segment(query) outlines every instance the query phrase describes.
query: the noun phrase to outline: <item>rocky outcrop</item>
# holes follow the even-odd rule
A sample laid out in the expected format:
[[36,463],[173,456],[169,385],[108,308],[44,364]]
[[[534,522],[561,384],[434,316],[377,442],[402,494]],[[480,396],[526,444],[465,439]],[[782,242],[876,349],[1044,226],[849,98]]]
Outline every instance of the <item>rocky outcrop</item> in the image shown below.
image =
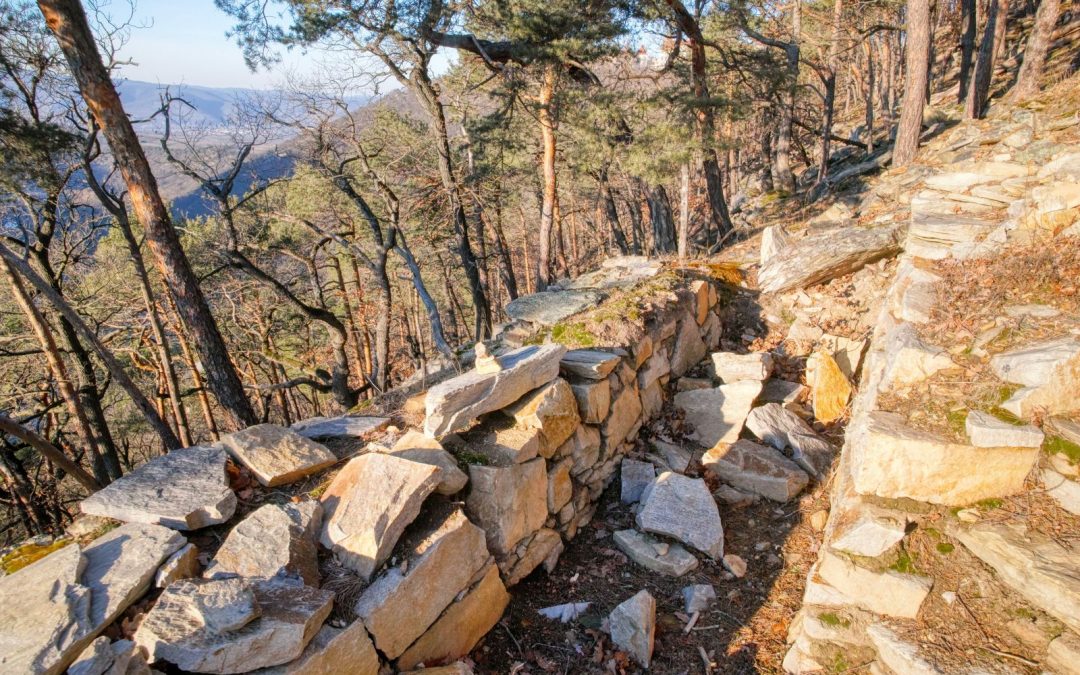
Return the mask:
[[787,245],[763,262],[758,274],[758,284],[764,292],[775,293],[796,288],[802,288],[854,272],[867,264],[899,252],[900,244],[897,230],[889,227],[872,229],[849,229],[842,238],[831,232],[811,235]]

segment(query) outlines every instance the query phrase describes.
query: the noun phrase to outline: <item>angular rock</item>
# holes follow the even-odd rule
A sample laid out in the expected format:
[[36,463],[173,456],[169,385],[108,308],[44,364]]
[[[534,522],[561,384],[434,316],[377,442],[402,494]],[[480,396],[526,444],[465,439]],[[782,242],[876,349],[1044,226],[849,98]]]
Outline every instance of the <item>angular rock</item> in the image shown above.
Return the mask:
[[165,588],[173,582],[182,579],[191,578],[199,575],[201,566],[199,562],[200,551],[194,544],[188,543],[163,562],[156,573],[154,584],[155,588]]
[[1008,423],[982,411],[970,411],[967,416],[965,422],[965,430],[972,445],[976,447],[1041,447],[1044,440],[1043,431],[1032,425],[1019,426]]
[[701,336],[701,332],[694,318],[689,314],[685,314],[680,322],[674,345],[671,354],[671,372],[674,377],[680,377],[707,355],[707,348]]
[[868,344],[868,340],[857,340],[835,335],[825,334],[822,338],[821,342],[830,352],[840,369],[848,379],[854,381],[861,365],[863,356]]
[[605,447],[609,449],[619,447],[640,420],[642,409],[640,397],[637,389],[627,385],[613,403],[608,419],[601,425],[601,434],[605,442]]
[[370,453],[353,459],[338,473],[320,498],[323,509],[323,522],[319,541],[333,552],[339,561],[367,580],[385,562],[406,526],[416,518],[424,501],[439,483],[440,470],[436,467],[378,453]]
[[504,310],[511,319],[526,321],[544,326],[551,326],[557,324],[568,317],[596,306],[605,298],[604,294],[594,290],[564,290],[541,292],[520,296],[505,306]]
[[907,520],[898,514],[891,514],[867,505],[861,505],[849,516],[845,514],[844,523],[838,527],[831,543],[832,548],[854,555],[871,558],[875,558],[887,552],[905,536]]
[[893,672],[908,675],[941,675],[942,671],[937,669],[919,655],[917,645],[902,641],[891,629],[880,623],[867,627],[866,632],[874,646],[879,660],[883,663]]
[[1027,348],[998,355],[991,359],[991,367],[998,376],[1005,381],[1026,385],[1000,406],[1021,418],[1028,419],[1037,411],[1043,414],[1060,414],[1080,410],[1080,397],[1074,393],[1080,389],[1080,340],[1072,337],[1037,344]]
[[760,498],[758,495],[742,491],[725,484],[719,487],[714,493],[714,496],[721,502],[729,506],[736,508],[744,507],[757,502]]
[[573,495],[573,486],[571,478],[571,470],[573,466],[573,459],[568,457],[553,465],[548,472],[548,486],[547,495],[549,512],[553,514],[558,513],[571,499]]
[[640,390],[640,395],[642,407],[642,421],[649,421],[659,414],[663,406],[663,390],[659,381],[654,381],[651,385]]
[[234,576],[253,578],[269,578],[277,576],[297,576],[306,584],[317,588],[320,583],[317,542],[322,523],[322,507],[317,501],[309,501],[281,505],[267,504],[254,511],[232,529],[208,566],[203,576],[212,580]]
[[195,607],[202,588],[224,583],[219,580],[193,580],[178,581],[164,591],[138,628],[134,636],[136,644],[146,649],[152,661],[165,660],[184,670],[208,673],[240,673],[286,663],[300,656],[308,642],[313,638],[332,609],[334,593],[308,587],[280,579],[255,582],[252,586],[261,615],[238,630],[222,634],[213,633],[200,619]]
[[769,403],[751,410],[746,421],[746,427],[763,442],[779,450],[790,447],[794,461],[812,476],[820,480],[831,467],[834,451],[831,445],[823,439],[799,416],[776,403]]
[[683,588],[682,593],[684,600],[684,611],[688,614],[692,614],[696,612],[703,612],[709,608],[715,601],[717,596],[714,587],[709,584],[695,584]]
[[566,442],[570,446],[567,453],[574,461],[571,474],[576,477],[591,469],[599,460],[601,444],[601,433],[597,427],[586,425],[582,425],[576,430],[574,436]]
[[943,214],[913,211],[904,246],[906,253],[912,256],[933,260],[940,260],[951,256],[959,258],[969,257],[973,251],[977,242],[985,239],[995,226],[995,222],[980,215],[967,216],[955,214]]
[[484,427],[470,432],[464,437],[464,447],[470,453],[484,457],[491,466],[506,466],[523,463],[536,457],[540,452],[541,443],[539,430],[518,425],[508,426],[500,426],[490,429]]
[[808,359],[806,375],[815,418],[826,425],[835,421],[843,416],[852,393],[852,388],[849,381],[830,354],[818,350]]
[[440,468],[438,485],[435,491],[443,495],[454,495],[461,491],[468,482],[468,477],[458,466],[453,456],[445,450],[439,442],[415,430],[409,430],[385,453],[407,460]]
[[592,424],[599,424],[606,418],[610,410],[611,396],[611,390],[609,382],[605,379],[600,381],[575,384],[571,384],[572,391],[577,401],[578,407],[582,422]]
[[700,479],[693,479],[670,472],[665,472],[658,476],[645,490],[641,499],[642,506],[635,519],[637,526],[644,531],[672,537],[704,553],[717,560],[723,558],[723,529],[718,509],[704,481]]
[[894,571],[876,572],[861,567],[829,551],[823,551],[819,559],[818,574],[845,597],[847,602],[863,609],[887,616],[914,619],[933,584],[933,579]]
[[528,541],[527,545],[519,544],[515,552],[519,552],[519,556],[511,565],[509,560],[500,561],[500,567],[507,587],[514,586],[542,565],[549,572],[553,570],[564,548],[560,535],[553,530],[545,528],[535,533]]
[[1045,469],[1041,475],[1047,494],[1053,498],[1062,508],[1074,515],[1080,516],[1080,484],[1075,480],[1070,479],[1051,469]]
[[732,554],[725,554],[722,561],[724,567],[733,575],[737,578],[743,578],[747,572],[747,563],[742,557]]
[[698,559],[679,544],[669,544],[661,541],[656,538],[632,529],[615,531],[613,538],[616,546],[634,562],[654,572],[676,578],[698,567]]
[[796,403],[804,400],[808,391],[807,387],[799,383],[776,379],[769,379],[764,384],[759,400],[764,403],[777,403],[781,404]]
[[209,632],[220,635],[238,630],[249,623],[260,615],[261,609],[257,603],[253,590],[247,580],[235,577],[213,580],[209,583],[196,585],[189,609]]
[[351,675],[378,675],[380,668],[380,659],[362,622],[358,620],[344,628],[337,628],[325,623],[308,644],[299,658],[286,664],[256,671],[257,675],[336,675],[347,672]]
[[560,345],[523,346],[497,358],[503,370],[492,373],[469,372],[441,383],[429,389],[425,399],[426,416],[424,430],[429,437],[438,437],[463,428],[480,415],[504,408],[529,392],[553,380],[558,376],[559,362],[566,350]]
[[747,380],[711,389],[681,392],[674,396],[674,405],[684,411],[686,421],[693,426],[695,430],[687,436],[708,448],[721,442],[729,443],[737,440],[747,416],[762,387],[762,382]]
[[473,465],[469,467],[472,486],[466,501],[466,508],[469,515],[486,533],[488,544],[494,554],[507,554],[522,538],[542,527],[548,515],[547,502],[547,474],[544,459],[538,458],[528,462],[505,467]]
[[364,440],[385,429],[390,424],[390,418],[386,417],[356,416],[347,415],[335,417],[313,417],[294,423],[290,428],[301,436],[311,439],[321,439],[346,437]]
[[433,624],[459,593],[464,590],[485,566],[489,559],[482,531],[467,520],[459,509],[444,513],[425,514],[425,526],[416,529],[415,540],[406,542],[403,564],[388,570],[364,590],[355,608],[379,650],[392,660],[400,655]]
[[68,675],[149,675],[151,671],[147,665],[144,653],[131,640],[119,640],[113,643],[106,637],[101,637],[94,640],[90,645],[67,670]]
[[901,250],[897,229],[892,227],[869,229],[854,227],[844,229],[840,235],[835,231],[811,235],[791,244],[763,262],[758,274],[758,282],[763,292],[776,293],[797,288],[803,288],[851,273],[876,260],[894,255]]
[[643,668],[648,669],[650,664],[654,646],[656,603],[654,598],[644,589],[615,608],[608,617],[608,623],[613,644],[626,653]]
[[913,327],[909,324],[901,324],[888,335],[886,348],[887,354],[885,368],[882,378],[882,391],[895,387],[905,387],[924,381],[940,371],[956,367],[954,362],[942,348],[930,345],[919,339]]
[[707,378],[698,378],[682,377],[677,380],[676,385],[677,392],[707,389],[713,388],[713,384],[712,380]]
[[861,441],[852,444],[851,470],[854,488],[858,493],[890,498],[903,497],[945,505],[966,505],[983,499],[1013,495],[1023,490],[1024,481],[1037,458],[1038,448],[981,448],[949,442],[928,432],[909,427],[904,418],[894,413],[875,411],[868,415],[864,437],[859,429]]
[[1080,675],[1080,637],[1073,633],[1066,632],[1052,641],[1047,648],[1045,666],[1052,672],[1064,675]]
[[671,364],[666,348],[655,349],[637,375],[639,388],[645,388],[671,372]]
[[426,632],[397,659],[397,667],[404,670],[412,668],[421,663],[445,663],[454,659],[466,656],[487,632],[491,630],[501,617],[510,599],[495,567],[490,565],[487,572],[481,579],[464,597],[452,604]]
[[623,288],[631,286],[643,280],[654,276],[662,269],[663,265],[660,261],[650,260],[644,256],[616,256],[602,261],[600,269],[581,275],[568,284],[567,288]]
[[1052,539],[1018,524],[980,523],[967,527],[956,527],[951,533],[973,554],[994,570],[998,579],[1040,609],[1061,621],[1073,631],[1080,631],[1080,557],[1075,549],[1063,546]]
[[528,394],[503,411],[514,418],[520,426],[537,430],[540,435],[539,453],[543,458],[551,457],[554,453],[573,433],[581,421],[578,411],[576,398],[568,383],[560,377]]
[[685,474],[693,458],[693,456],[691,452],[677,445],[656,439],[652,439],[651,443],[653,447],[659,454],[669,469],[677,473]]
[[710,449],[702,458],[702,465],[727,483],[741,490],[754,493],[778,502],[786,502],[796,496],[809,482],[808,475],[774,448],[760,445],[741,438],[732,444],[720,443]]
[[725,384],[743,380],[765,381],[771,373],[773,368],[773,362],[772,355],[767,352],[757,352],[746,354],[738,354],[730,352],[718,352],[711,355],[714,375]]
[[144,463],[81,502],[80,507],[84,513],[129,522],[157,524],[179,530],[193,530],[227,521],[235,512],[236,498],[229,486],[226,471],[227,455],[223,448],[197,446],[173,451]]
[[612,353],[596,350],[578,349],[567,351],[560,361],[560,371],[565,374],[572,375],[590,380],[603,380],[621,363],[622,357]]
[[694,296],[694,317],[699,327],[703,326],[707,319],[709,313],[710,305],[709,299],[710,293],[710,284],[700,279],[691,282],[689,288]]
[[642,494],[646,488],[656,477],[655,468],[652,463],[629,459],[624,459],[621,464],[620,475],[620,500],[626,504],[631,504],[640,500]]
[[759,260],[760,265],[764,266],[770,261],[777,257],[785,249],[789,247],[791,243],[791,238],[784,229],[782,225],[772,225],[767,227],[762,231]]
[[259,424],[225,436],[221,439],[221,443],[238,462],[248,468],[262,485],[272,487],[287,484],[317,472],[335,463],[338,459],[329,449],[291,430],[272,424]]

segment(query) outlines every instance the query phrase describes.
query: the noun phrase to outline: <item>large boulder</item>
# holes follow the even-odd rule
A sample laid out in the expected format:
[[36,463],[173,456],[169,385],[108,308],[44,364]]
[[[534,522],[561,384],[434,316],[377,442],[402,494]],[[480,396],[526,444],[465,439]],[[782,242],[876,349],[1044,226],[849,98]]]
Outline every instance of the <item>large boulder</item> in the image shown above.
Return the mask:
[[287,575],[299,576],[309,586],[318,587],[320,582],[318,559],[317,538],[322,522],[322,507],[316,500],[281,505],[267,504],[254,511],[232,529],[204,572],[205,578],[223,578],[233,576],[264,578]]
[[758,381],[746,380],[710,389],[703,389],[679,392],[674,396],[674,405],[684,412],[686,421],[695,428],[688,437],[709,448],[719,443],[730,443],[737,440],[755,400],[762,390],[762,383]]
[[375,580],[361,595],[355,610],[372,636],[378,649],[389,658],[396,658],[430,627],[461,591],[470,585],[490,559],[481,530],[467,520],[459,509],[437,510],[424,515],[424,522],[418,523],[402,547],[402,563],[389,569]]
[[338,473],[321,497],[324,514],[320,542],[332,550],[339,561],[367,579],[385,562],[406,526],[416,518],[425,499],[433,492],[440,482],[440,468],[378,453],[370,453],[353,459]]
[[560,360],[567,350],[562,345],[523,346],[498,358],[501,371],[482,373],[474,370],[446,381],[429,389],[425,399],[426,415],[424,430],[428,436],[437,437],[463,428],[480,415],[504,408],[529,392],[548,383],[558,376]]
[[235,512],[236,498],[229,486],[226,468],[228,459],[224,448],[196,446],[172,451],[143,464],[82,501],[80,505],[83,513],[122,521],[163,525],[178,530],[193,530],[227,521]]
[[151,661],[166,661],[185,671],[209,673],[241,673],[286,663],[300,656],[308,643],[319,630],[332,608],[334,593],[308,587],[290,580],[276,579],[253,582],[250,586],[259,614],[235,630],[214,631],[204,620],[203,604],[214,600],[219,588],[230,580],[200,580],[179,580],[165,590],[137,629],[133,640],[149,652]]
[[1023,490],[1025,479],[1037,459],[1038,449],[1009,447],[983,448],[950,442],[931,433],[908,426],[904,418],[894,413],[876,411],[870,413],[863,428],[856,430],[858,440],[852,444],[851,471],[855,490],[861,494],[890,498],[907,498],[947,505],[966,505],[983,499],[1013,495]]
[[641,498],[641,508],[634,521],[641,530],[674,538],[718,560],[723,558],[724,535],[718,508],[704,480],[691,478],[670,472],[663,472],[647,487]]
[[247,467],[262,485],[272,487],[287,484],[322,470],[336,462],[336,456],[324,446],[291,430],[272,424],[259,424],[225,436],[221,439],[221,443],[237,461]]
[[759,495],[778,502],[785,502],[796,496],[809,483],[809,477],[793,462],[785,457],[776,449],[741,439],[731,444],[721,443],[710,449],[702,458],[702,465],[727,483],[741,490]]
[[528,462],[501,467],[495,466],[469,465],[471,489],[466,500],[466,508],[471,518],[485,530],[490,549],[497,554],[506,554],[524,537],[542,527],[548,516],[547,499],[547,474],[545,462],[541,457]]

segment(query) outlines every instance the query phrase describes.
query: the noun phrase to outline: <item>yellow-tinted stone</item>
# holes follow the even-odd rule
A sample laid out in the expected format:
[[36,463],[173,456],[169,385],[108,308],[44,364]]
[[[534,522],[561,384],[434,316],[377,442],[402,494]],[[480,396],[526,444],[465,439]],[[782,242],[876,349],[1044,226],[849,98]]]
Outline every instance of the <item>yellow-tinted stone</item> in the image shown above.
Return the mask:
[[817,420],[826,424],[835,421],[843,416],[852,392],[852,386],[833,357],[825,352],[818,351],[811,356],[807,365],[807,379],[810,387],[814,415]]

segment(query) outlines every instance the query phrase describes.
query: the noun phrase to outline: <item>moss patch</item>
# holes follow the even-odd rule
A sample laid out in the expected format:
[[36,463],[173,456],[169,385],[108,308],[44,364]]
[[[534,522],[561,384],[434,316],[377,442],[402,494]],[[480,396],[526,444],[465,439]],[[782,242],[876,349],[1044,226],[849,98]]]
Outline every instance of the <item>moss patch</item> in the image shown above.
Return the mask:
[[551,327],[550,339],[554,342],[569,347],[590,347],[595,345],[596,341],[594,335],[587,330],[585,324],[581,323],[569,323],[567,324],[557,324]]
[[1047,437],[1044,443],[1044,450],[1049,454],[1062,454],[1068,459],[1069,463],[1075,465],[1080,463],[1080,446],[1064,438],[1053,436],[1055,437]]
[[936,550],[941,554],[946,555],[951,553],[955,550],[955,546],[948,542],[941,542],[936,545]]
[[47,544],[27,543],[17,548],[0,558],[0,569],[6,575],[12,574],[47,556],[47,555],[72,543],[72,539],[62,538]]

